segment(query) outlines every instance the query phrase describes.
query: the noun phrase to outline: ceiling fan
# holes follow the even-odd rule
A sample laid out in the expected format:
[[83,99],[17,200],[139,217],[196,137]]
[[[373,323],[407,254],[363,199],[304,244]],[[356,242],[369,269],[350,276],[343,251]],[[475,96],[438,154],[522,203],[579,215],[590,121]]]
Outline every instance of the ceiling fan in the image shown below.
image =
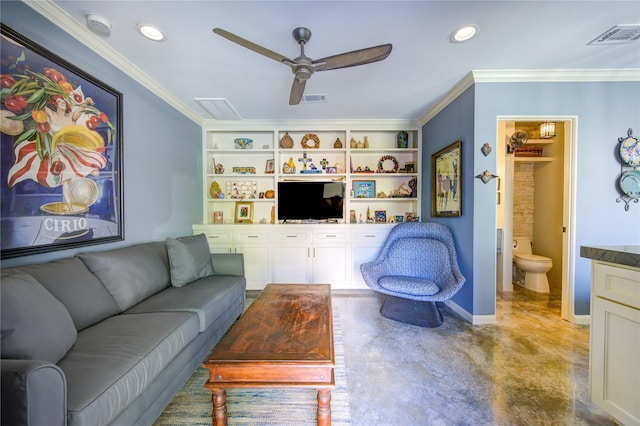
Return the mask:
[[362,65],[382,60],[388,57],[392,49],[392,44],[386,44],[343,53],[315,60],[305,56],[304,47],[311,37],[311,30],[300,26],[292,31],[293,37],[300,46],[301,55],[292,60],[284,56],[220,28],[214,28],[213,32],[231,41],[260,54],[289,66],[295,76],[291,90],[289,104],[294,105],[299,104],[304,92],[306,81],[312,76],[315,71],[323,71]]

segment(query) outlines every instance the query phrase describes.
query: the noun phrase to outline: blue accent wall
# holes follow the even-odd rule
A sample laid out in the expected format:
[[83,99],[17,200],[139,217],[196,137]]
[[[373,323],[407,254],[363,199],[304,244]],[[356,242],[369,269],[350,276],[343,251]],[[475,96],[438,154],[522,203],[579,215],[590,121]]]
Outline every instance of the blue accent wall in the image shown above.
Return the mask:
[[202,222],[202,154],[201,147],[202,133],[201,126],[179,112],[104,59],[21,2],[2,1],[2,22],[47,49],[69,61],[97,79],[123,93],[123,140],[124,212],[125,240],[123,241],[12,259],[2,260],[2,268],[28,263],[41,262],[69,256],[79,252],[104,250],[146,241],[162,240],[169,236],[190,235],[192,224]]
[[[464,189],[463,214],[462,218],[432,219],[446,224],[453,229],[463,262],[463,272],[468,281],[454,301],[473,315],[489,315],[495,313],[495,257],[496,249],[495,226],[495,185],[485,185],[473,177],[485,170],[496,171],[496,156],[475,155],[484,143],[497,141],[497,120],[501,116],[577,116],[577,155],[574,192],[575,202],[574,293],[575,315],[590,315],[591,261],[579,256],[580,245],[611,245],[640,244],[640,204],[631,204],[629,211],[625,211],[622,203],[618,203],[617,181],[622,169],[617,154],[618,138],[626,135],[627,129],[632,128],[635,136],[640,133],[640,82],[629,82],[499,83],[476,83],[423,126],[423,171],[430,173],[430,155],[458,137],[463,139],[463,171]],[[429,190],[430,174],[424,174],[423,212],[430,212],[431,195]]]
[[[473,219],[474,201],[473,180],[470,175],[473,169],[474,155],[474,88],[469,88],[445,108],[422,128],[422,142],[423,152],[422,165],[423,175],[422,202],[421,209],[424,221],[438,222],[447,226],[451,229],[454,237],[460,270],[466,280],[461,290],[454,296],[453,301],[469,312],[474,312],[474,280]],[[431,166],[431,159],[433,154],[458,140],[461,140],[461,153],[462,157],[461,172],[462,190],[460,194],[462,198],[461,217],[431,217],[431,185],[433,172]]]

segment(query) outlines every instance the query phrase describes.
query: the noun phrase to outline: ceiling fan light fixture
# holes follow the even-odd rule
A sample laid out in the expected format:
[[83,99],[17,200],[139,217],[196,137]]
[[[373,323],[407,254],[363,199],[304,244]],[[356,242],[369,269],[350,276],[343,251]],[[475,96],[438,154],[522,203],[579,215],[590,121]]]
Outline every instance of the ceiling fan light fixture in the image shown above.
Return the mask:
[[164,32],[157,27],[153,25],[145,23],[141,23],[137,25],[137,31],[143,36],[148,39],[155,41],[161,41],[165,40]]
[[459,43],[467,41],[476,36],[478,31],[478,27],[474,25],[466,25],[455,30],[451,35],[451,41],[455,43]]

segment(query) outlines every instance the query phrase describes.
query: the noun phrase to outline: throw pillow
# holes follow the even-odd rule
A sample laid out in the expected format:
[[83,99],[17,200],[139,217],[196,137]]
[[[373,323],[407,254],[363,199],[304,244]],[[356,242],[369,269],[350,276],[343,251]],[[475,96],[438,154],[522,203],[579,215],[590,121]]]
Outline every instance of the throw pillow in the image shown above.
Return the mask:
[[177,238],[166,238],[170,266],[171,274],[171,282],[174,287],[181,287],[190,283],[198,279],[212,275],[214,271],[207,239],[204,233],[193,236],[188,236]]
[[78,331],[82,330],[119,312],[118,305],[96,276],[91,273],[79,258],[73,257],[53,261],[48,263],[27,265],[15,268],[34,277],[37,281],[66,307],[70,314]]
[[120,310],[124,311],[147,298],[170,286],[170,274],[166,244],[163,240],[158,242],[141,243],[126,247],[100,252],[82,253],[78,256],[92,273],[95,274],[115,300]]
[[70,314],[62,304],[39,283],[31,276],[25,273],[15,271],[2,273],[0,286],[1,330],[1,355],[3,359],[18,359],[41,360],[56,363],[66,354],[76,340],[77,332]]

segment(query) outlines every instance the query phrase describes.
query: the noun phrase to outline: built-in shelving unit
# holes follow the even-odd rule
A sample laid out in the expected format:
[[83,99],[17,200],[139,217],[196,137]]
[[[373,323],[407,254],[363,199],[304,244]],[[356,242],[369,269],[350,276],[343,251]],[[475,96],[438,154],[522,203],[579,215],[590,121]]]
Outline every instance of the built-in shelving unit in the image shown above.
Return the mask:
[[[332,180],[345,182],[344,223],[351,223],[354,214],[357,223],[364,223],[385,217],[384,222],[393,222],[397,217],[420,216],[419,190],[422,182],[419,170],[421,154],[420,129],[416,123],[400,121],[384,122],[308,122],[274,122],[207,122],[203,128],[203,157],[204,183],[203,224],[215,224],[214,212],[226,224],[234,224],[236,201],[253,202],[252,223],[278,223],[277,182],[289,180]],[[368,183],[375,189],[372,197],[364,198],[357,188]],[[407,147],[398,147],[398,132],[407,132]],[[238,146],[234,141],[239,138],[252,139],[251,146]],[[282,146],[280,142],[286,134],[294,144],[289,148]],[[214,182],[218,191],[211,191]],[[294,170],[284,165],[293,164]],[[307,147],[302,146],[304,139]]]

